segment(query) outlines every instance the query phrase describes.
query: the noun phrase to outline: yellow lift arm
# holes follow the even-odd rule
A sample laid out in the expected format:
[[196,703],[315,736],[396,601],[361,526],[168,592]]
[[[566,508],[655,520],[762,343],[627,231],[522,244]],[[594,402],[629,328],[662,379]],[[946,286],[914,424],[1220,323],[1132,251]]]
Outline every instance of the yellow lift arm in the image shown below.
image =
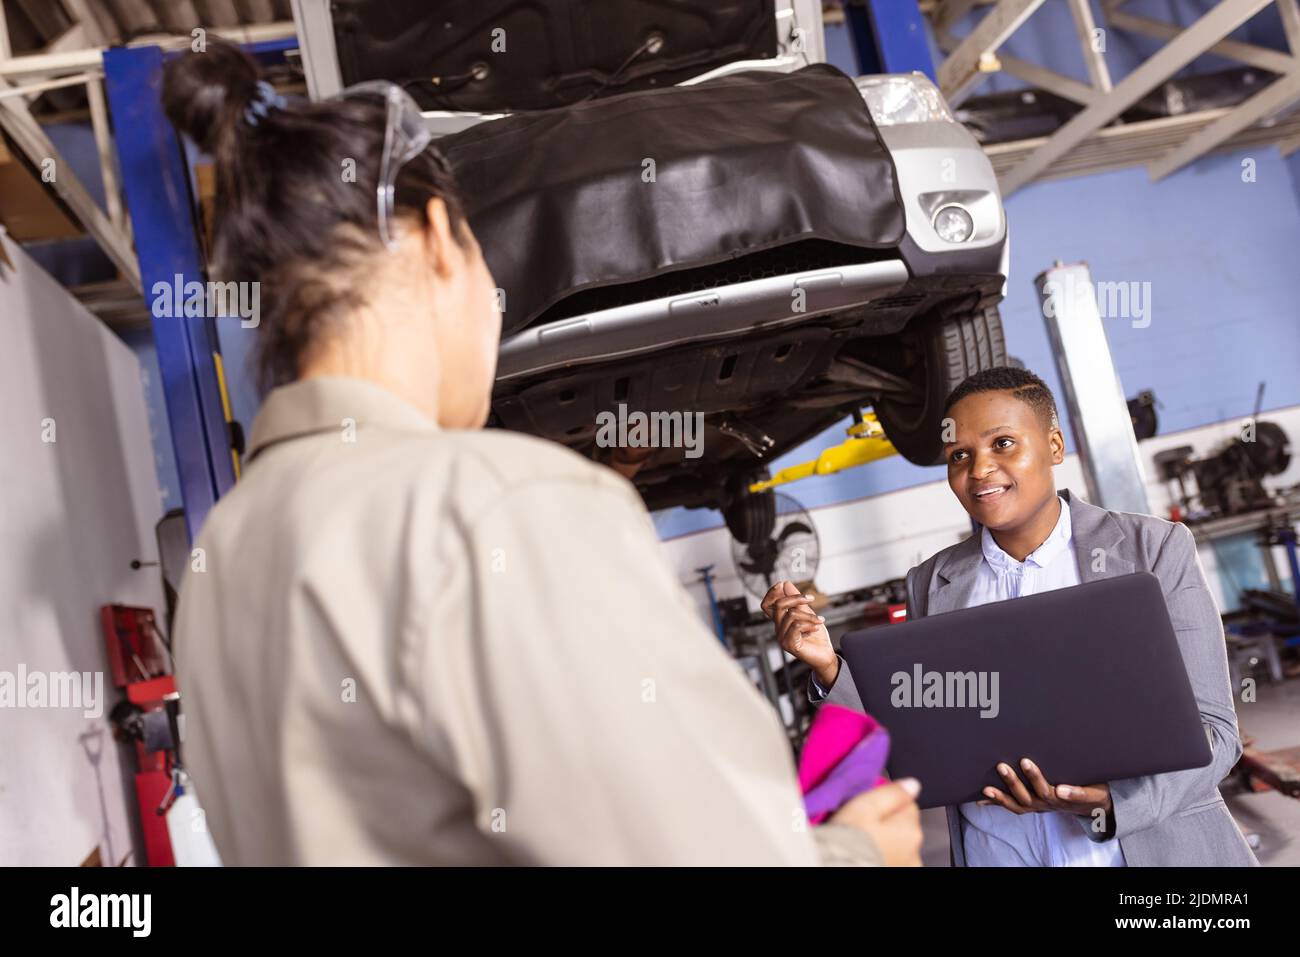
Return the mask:
[[848,437],[844,442],[823,451],[817,459],[782,469],[770,479],[757,482],[749,485],[749,491],[756,493],[816,475],[827,475],[863,465],[896,454],[896,450],[886,437],[874,412],[863,412],[858,420],[846,430]]

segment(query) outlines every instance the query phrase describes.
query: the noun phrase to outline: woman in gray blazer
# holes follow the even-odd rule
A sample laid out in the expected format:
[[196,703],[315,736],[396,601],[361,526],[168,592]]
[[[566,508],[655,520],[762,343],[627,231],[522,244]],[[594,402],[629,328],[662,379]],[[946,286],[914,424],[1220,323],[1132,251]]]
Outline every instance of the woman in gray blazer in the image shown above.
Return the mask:
[[[1033,762],[1010,755],[997,767],[1005,788],[986,788],[984,800],[946,809],[954,865],[1257,866],[1257,862],[1217,789],[1241,754],[1221,621],[1197,559],[1193,537],[1186,527],[1150,516],[1104,510],[1056,490],[1052,468],[1064,460],[1064,442],[1051,392],[1041,379],[1024,370],[1006,368],[979,373],[960,385],[948,399],[945,453],[950,487],[981,530],[933,556],[907,574],[909,619],[1138,571],[1152,571],[1160,580],[1212,753],[1210,764],[1201,768],[1087,785],[1049,783]],[[852,680],[840,680],[842,660],[833,651],[824,623],[790,582],[777,583],[763,601],[764,612],[774,621],[782,647],[814,668],[809,695],[860,710],[862,706]]]

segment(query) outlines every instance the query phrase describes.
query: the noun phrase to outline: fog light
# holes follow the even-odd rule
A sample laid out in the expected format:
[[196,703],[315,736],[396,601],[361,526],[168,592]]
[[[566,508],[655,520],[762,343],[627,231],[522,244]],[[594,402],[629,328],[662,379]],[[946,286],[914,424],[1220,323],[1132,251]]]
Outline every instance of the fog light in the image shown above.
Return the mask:
[[970,239],[974,231],[973,219],[968,211],[962,207],[954,204],[942,207],[934,214],[933,227],[941,238],[947,242],[957,244],[966,242]]

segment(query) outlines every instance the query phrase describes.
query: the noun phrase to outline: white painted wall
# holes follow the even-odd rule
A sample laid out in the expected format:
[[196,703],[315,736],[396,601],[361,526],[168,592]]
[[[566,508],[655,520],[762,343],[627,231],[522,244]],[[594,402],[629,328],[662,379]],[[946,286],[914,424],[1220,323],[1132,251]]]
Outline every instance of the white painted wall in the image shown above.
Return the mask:
[[[893,492],[811,510],[820,539],[821,557],[815,583],[823,592],[832,594],[897,578],[924,559],[970,534],[970,520],[947,486],[942,469],[934,469],[937,481]],[[730,598],[746,594],[734,570],[726,528],[715,528],[666,540],[663,545],[680,578],[696,600],[702,620],[710,623],[707,596],[696,569],[712,563],[718,598]],[[1169,489],[1155,479],[1154,455],[1169,448],[1190,444],[1200,454],[1211,451],[1239,432],[1241,422],[1231,421],[1147,439],[1138,445],[1146,472],[1152,513],[1166,517],[1173,498]],[[1077,455],[1071,454],[1056,470],[1056,484],[1086,499],[1086,489]],[[1222,608],[1234,605],[1219,576],[1214,550],[1202,545],[1199,556]],[[1300,410],[1299,406],[1265,413],[1260,418],[1276,422],[1292,437],[1293,445],[1300,449]],[[1265,480],[1270,488],[1281,488],[1300,483],[1300,455],[1296,453],[1287,473]],[[1277,547],[1273,557],[1284,580],[1288,577],[1284,551]],[[798,500],[800,482],[780,489]],[[750,597],[751,608],[757,608],[757,600]]]
[[[130,569],[132,559],[156,560],[153,526],[162,513],[138,362],[132,352],[45,273],[0,228],[0,242],[13,267],[0,263],[0,538],[0,672],[15,673],[19,665],[45,672],[106,672],[106,655],[98,618],[101,604],[120,603],[165,608],[156,568]],[[77,865],[98,845],[104,864],[116,864],[133,851],[129,809],[134,804],[129,753],[114,744],[106,715],[119,696],[104,673],[103,715],[87,719],[82,710],[0,707],[0,865]],[[54,419],[55,442],[42,441],[45,419]]]

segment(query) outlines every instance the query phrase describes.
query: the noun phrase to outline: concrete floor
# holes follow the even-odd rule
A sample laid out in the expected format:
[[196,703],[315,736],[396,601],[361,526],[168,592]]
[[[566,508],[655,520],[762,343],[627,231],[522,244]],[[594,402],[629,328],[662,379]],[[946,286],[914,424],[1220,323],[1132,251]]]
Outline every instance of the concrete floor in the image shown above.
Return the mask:
[[[1300,866],[1300,801],[1274,792],[1255,793],[1244,792],[1231,777],[1221,788],[1230,809],[1243,831],[1258,838],[1258,844],[1252,842],[1261,864],[1267,866]],[[1239,725],[1243,733],[1254,739],[1255,747],[1261,751],[1300,746],[1300,678],[1294,678],[1277,685],[1270,684],[1261,675],[1258,687],[1258,701],[1251,703],[1237,703]],[[949,866],[949,846],[944,808],[922,811],[924,836],[923,861],[926,866]]]

